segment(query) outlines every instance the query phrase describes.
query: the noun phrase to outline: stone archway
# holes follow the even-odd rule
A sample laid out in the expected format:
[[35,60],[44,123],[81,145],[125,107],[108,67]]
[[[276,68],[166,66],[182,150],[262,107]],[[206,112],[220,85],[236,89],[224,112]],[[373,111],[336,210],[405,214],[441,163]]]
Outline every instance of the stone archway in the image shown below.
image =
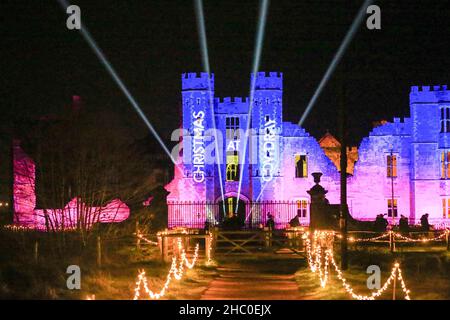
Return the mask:
[[220,196],[216,201],[219,207],[219,219],[221,223],[228,219],[234,219],[237,227],[244,227],[246,223],[247,214],[249,199],[241,194],[238,199],[236,192],[229,192],[224,195],[224,200],[223,202]]

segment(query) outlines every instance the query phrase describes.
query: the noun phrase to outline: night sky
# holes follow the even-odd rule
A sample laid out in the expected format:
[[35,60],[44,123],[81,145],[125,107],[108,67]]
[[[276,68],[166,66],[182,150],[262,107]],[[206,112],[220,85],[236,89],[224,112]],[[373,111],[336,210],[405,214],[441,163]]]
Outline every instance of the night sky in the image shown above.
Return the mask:
[[[1,59],[0,93],[3,124],[25,117],[37,116],[54,112],[68,104],[73,94],[82,96],[88,107],[105,106],[121,114],[124,121],[135,127],[137,137],[147,134],[146,129],[126,99],[78,32],[66,29],[66,15],[56,0],[2,0],[0,5]],[[368,31],[364,23],[352,43],[344,58],[347,107],[350,111],[349,126],[350,141],[356,144],[369,133],[373,121],[409,115],[408,95],[411,85],[450,84],[450,5],[448,1],[397,0],[393,1],[376,1],[382,11],[382,30]],[[81,8],[83,22],[88,28],[162,137],[169,141],[170,133],[180,124],[180,73],[202,70],[193,1],[110,0],[106,1],[73,1]],[[298,122],[306,106],[351,23],[362,1],[272,0],[270,5],[260,71],[282,71],[284,75],[284,121]],[[211,68],[216,77],[216,96],[248,96],[249,78],[252,62],[259,1],[237,0],[212,1],[204,0]],[[335,76],[327,86],[303,127],[319,139],[326,131],[337,134],[336,124],[339,84]]]

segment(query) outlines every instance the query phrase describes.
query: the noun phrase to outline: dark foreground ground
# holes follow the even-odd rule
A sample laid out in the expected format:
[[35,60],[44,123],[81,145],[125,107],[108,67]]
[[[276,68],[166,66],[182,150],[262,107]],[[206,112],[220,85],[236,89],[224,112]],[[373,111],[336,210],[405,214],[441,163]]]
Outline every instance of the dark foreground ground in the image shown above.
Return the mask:
[[[41,244],[38,262],[35,261],[33,242],[19,233],[9,234],[2,232],[0,236],[0,299],[85,299],[95,294],[95,299],[133,299],[139,269],[145,269],[151,290],[158,291],[163,287],[170,266],[161,262],[158,248],[154,246],[144,246],[141,250],[137,250],[132,240],[104,242],[102,250],[102,267],[97,267],[95,244],[90,244],[84,249],[66,247],[65,252]],[[187,270],[182,280],[172,282],[164,299],[276,299],[284,300],[321,299],[349,299],[334,271],[330,272],[330,282],[325,288],[321,288],[318,276],[310,271],[303,256],[291,254],[263,254],[217,257],[212,265],[206,265],[202,252],[197,265],[191,270]],[[382,284],[389,275],[394,261],[400,262],[405,281],[412,299],[450,299],[450,254],[443,246],[435,247],[424,246],[420,247],[402,248],[392,255],[385,247],[350,248],[350,268],[345,273],[345,277],[358,294],[368,294],[366,269],[370,265],[379,265],[382,272]],[[82,273],[81,290],[68,290],[66,284],[67,277],[66,268],[71,264],[79,265]],[[381,299],[392,299],[392,289],[388,289]],[[397,300],[404,296],[397,290]],[[141,298],[147,298],[142,291]]]

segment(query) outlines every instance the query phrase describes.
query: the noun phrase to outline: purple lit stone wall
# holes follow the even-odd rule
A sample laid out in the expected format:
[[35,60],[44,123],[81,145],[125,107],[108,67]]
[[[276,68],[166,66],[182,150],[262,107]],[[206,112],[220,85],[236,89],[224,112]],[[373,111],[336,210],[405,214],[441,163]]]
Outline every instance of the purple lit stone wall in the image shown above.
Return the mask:
[[126,220],[130,214],[130,209],[126,204],[118,199],[114,199],[103,207],[89,207],[76,197],[66,204],[64,208],[60,208],[36,209],[35,176],[35,163],[24,151],[20,146],[20,141],[15,140],[13,144],[13,172],[14,176],[13,191],[14,225],[32,228],[45,231],[48,227],[55,230],[75,229],[79,223],[89,228],[96,222],[105,223],[120,222]]

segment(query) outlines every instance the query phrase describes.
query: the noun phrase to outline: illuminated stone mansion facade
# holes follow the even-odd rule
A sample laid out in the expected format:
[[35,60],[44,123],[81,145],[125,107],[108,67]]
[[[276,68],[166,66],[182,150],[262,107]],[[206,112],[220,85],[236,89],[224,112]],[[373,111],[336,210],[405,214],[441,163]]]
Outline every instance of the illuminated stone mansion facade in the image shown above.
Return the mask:
[[[249,119],[249,98],[215,98],[214,93],[214,75],[190,73],[182,75],[182,127],[185,131],[182,140],[183,151],[180,155],[174,178],[168,185],[169,227],[183,226],[200,227],[207,223],[216,223],[228,216],[239,215],[247,226],[264,224],[269,213],[273,215],[277,225],[284,226],[297,214],[305,225],[309,220],[309,196],[307,192],[314,184],[311,172],[322,172],[321,185],[328,191],[327,198],[332,203],[339,203],[339,173],[335,159],[305,129],[283,119],[283,74],[278,72],[260,72],[250,78],[254,85],[252,111]],[[410,117],[393,121],[375,128],[362,141],[355,156],[355,150],[349,150],[354,162],[353,174],[348,177],[348,201],[350,213],[357,219],[374,219],[380,212],[394,218],[405,214],[413,224],[425,213],[429,213],[431,223],[444,224],[450,220],[450,93],[445,86],[424,87],[411,87],[410,100]],[[247,127],[253,130],[245,144],[245,134]],[[215,141],[216,132],[220,133],[220,138]],[[212,157],[216,161],[208,161],[208,156]]]

